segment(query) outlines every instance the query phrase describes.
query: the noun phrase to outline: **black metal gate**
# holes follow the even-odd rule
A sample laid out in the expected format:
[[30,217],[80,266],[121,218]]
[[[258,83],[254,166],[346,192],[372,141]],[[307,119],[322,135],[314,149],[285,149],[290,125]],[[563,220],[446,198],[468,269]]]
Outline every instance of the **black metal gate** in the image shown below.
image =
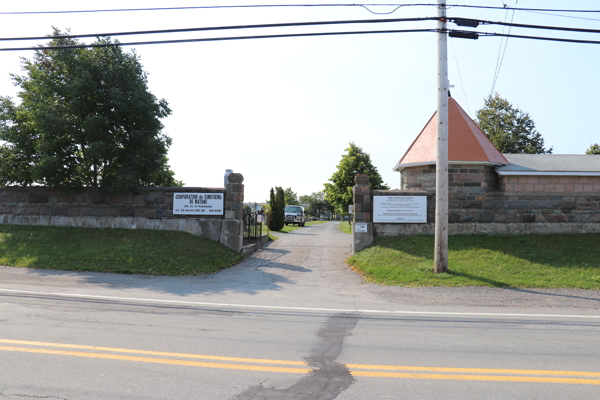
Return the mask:
[[268,235],[268,225],[267,223],[269,215],[256,212],[252,211],[248,212],[244,211],[244,242],[260,242],[262,236]]

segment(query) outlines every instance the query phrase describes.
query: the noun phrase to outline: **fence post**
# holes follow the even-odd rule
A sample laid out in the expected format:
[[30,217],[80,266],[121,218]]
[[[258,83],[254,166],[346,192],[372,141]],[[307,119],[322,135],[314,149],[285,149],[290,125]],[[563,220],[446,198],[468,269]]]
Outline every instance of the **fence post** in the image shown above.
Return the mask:
[[372,206],[372,201],[368,175],[358,174],[355,178],[355,185],[353,188],[353,218],[354,222],[352,228],[352,255],[373,243]]

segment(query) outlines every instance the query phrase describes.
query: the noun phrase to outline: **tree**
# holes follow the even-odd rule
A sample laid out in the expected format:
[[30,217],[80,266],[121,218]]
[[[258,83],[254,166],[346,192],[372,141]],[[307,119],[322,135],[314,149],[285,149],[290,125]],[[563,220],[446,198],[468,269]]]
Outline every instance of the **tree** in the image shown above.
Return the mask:
[[[25,76],[11,75],[14,84],[19,87],[20,104],[15,105],[11,98],[0,97],[0,141],[5,141],[0,147],[0,185],[22,185],[39,184],[51,187],[95,187],[107,190],[124,190],[141,185],[175,186],[182,183],[176,181],[168,165],[167,152],[172,140],[162,132],[163,126],[160,120],[172,113],[164,99],[159,100],[148,90],[146,74],[136,53],[125,53],[120,46],[108,47],[36,50],[32,60],[22,59],[22,66]],[[55,37],[63,34],[56,28],[49,46],[81,45],[78,40]],[[109,37],[97,38],[96,44],[115,44]]]
[[324,199],[332,205],[338,214],[342,214],[347,213],[348,205],[352,204],[352,189],[355,184],[354,179],[357,174],[365,174],[369,176],[370,180],[369,184],[372,190],[389,190],[389,188],[383,181],[375,166],[373,167],[369,154],[362,152],[364,151],[353,143],[350,143],[348,148],[344,150],[348,153],[343,155],[337,167],[337,169],[329,180],[332,183],[325,183]]
[[311,215],[318,217],[330,207],[329,203],[325,199],[325,195],[323,191],[319,192],[313,192],[310,196],[306,196],[308,205],[307,212]]
[[303,196],[299,196],[299,200],[300,204],[308,204],[311,198],[311,195],[301,195]]
[[501,153],[540,154],[552,154],[552,147],[548,149],[544,148],[544,140],[540,133],[536,131],[534,122],[528,114],[513,106],[505,99],[501,97],[496,93],[494,96],[490,95],[485,100],[483,108],[477,111],[476,116],[476,123],[497,148]]
[[276,231],[281,230],[284,226],[284,213],[285,201],[284,192],[281,187],[276,187],[275,191],[271,187],[270,194],[270,198],[269,205],[271,209],[272,214],[271,225],[270,229]]
[[284,193],[285,205],[297,205],[301,203],[298,201],[297,194],[293,191],[291,187],[290,187],[286,189],[285,189]]
[[593,154],[600,155],[600,145],[596,143],[594,144],[593,144],[587,149],[586,154]]

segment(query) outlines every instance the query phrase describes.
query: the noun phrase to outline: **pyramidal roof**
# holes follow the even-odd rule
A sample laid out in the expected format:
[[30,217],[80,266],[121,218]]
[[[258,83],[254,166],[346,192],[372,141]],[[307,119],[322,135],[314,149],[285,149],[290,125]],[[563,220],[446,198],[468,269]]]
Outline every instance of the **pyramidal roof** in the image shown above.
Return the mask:
[[[448,163],[472,163],[492,165],[508,165],[507,160],[486,136],[483,132],[453,98],[449,96],[448,103]],[[436,164],[436,137],[437,111],[431,118],[403,156],[393,170],[398,171],[411,166]]]

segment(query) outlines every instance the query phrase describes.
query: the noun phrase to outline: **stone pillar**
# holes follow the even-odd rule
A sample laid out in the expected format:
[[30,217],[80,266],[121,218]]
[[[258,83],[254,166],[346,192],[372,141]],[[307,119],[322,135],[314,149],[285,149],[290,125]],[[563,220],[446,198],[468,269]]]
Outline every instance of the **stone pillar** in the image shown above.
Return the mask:
[[222,226],[220,242],[237,251],[243,251],[243,208],[244,194],[243,175],[238,173],[231,173],[228,177],[228,184],[224,187],[226,188],[225,207],[225,219]]
[[225,211],[225,219],[243,219],[244,186],[242,183],[244,179],[242,174],[236,173],[231,173],[228,177],[229,182],[226,186]]
[[[360,174],[355,177],[355,185],[353,189],[354,214],[352,234],[353,238],[352,249],[352,255],[373,243],[372,205],[371,191],[369,185],[369,176]],[[357,223],[359,227],[366,227],[366,232],[357,232]]]

